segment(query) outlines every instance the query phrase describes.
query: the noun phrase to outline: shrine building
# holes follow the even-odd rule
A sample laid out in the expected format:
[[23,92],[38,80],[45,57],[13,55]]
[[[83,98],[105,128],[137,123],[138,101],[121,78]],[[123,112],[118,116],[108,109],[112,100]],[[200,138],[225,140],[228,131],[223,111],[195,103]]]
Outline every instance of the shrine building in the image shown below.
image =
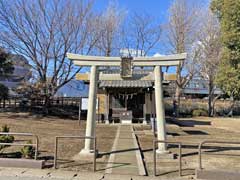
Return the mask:
[[[128,77],[122,77],[120,68],[115,68],[113,69],[99,69],[99,76],[97,92],[97,101],[96,114],[98,114],[98,120],[104,121],[106,123],[143,123],[145,124],[150,121],[150,118],[156,116],[155,109],[154,76],[153,68],[143,69],[138,68],[132,70],[132,74],[131,79]],[[176,74],[171,74],[163,73],[163,91],[164,95],[168,96],[172,96],[169,86],[170,82],[176,80]],[[85,84],[89,84],[89,78],[90,76],[89,71],[85,73],[81,73],[76,76],[76,80],[82,80]]]

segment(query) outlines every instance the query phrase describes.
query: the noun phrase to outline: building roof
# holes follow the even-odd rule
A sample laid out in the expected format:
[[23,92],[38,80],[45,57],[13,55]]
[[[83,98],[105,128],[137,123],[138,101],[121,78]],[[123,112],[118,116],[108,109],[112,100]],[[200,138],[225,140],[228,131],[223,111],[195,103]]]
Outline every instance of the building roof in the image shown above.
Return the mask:
[[115,88],[119,87],[126,88],[134,88],[145,87],[143,88],[151,87],[153,86],[152,81],[148,80],[115,80],[113,81],[101,81],[99,85],[100,88],[107,87]]

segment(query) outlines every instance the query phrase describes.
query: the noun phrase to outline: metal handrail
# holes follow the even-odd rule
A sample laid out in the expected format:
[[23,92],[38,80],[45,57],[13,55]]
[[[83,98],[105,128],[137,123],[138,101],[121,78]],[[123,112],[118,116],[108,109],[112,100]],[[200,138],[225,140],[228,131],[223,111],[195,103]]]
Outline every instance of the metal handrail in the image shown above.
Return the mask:
[[201,142],[200,141],[198,149],[199,159],[199,169],[203,169],[202,166],[202,152],[201,150],[203,145],[208,143],[209,144],[240,144],[240,142],[223,141],[206,140]]
[[154,167],[154,176],[157,176],[156,169],[156,144],[159,143],[164,143],[173,144],[177,144],[179,148],[179,176],[182,176],[182,143],[180,142],[167,141],[159,140],[153,140],[153,151]]
[[96,149],[96,137],[90,136],[56,136],[55,139],[55,146],[54,161],[54,168],[57,169],[57,157],[58,153],[57,155],[58,149],[58,139],[70,138],[75,139],[73,138],[78,139],[92,139],[93,141],[93,149],[94,147],[93,151],[94,155],[93,156],[93,172],[97,171],[96,170],[96,158],[97,154]]
[[30,133],[23,133],[7,132],[0,132],[0,135],[12,135],[23,136],[27,136],[34,137],[35,139],[36,144],[35,142],[35,144],[19,143],[0,143],[0,145],[16,146],[30,146],[35,147],[35,152],[34,159],[37,160],[38,152],[39,143],[39,139],[37,135]]

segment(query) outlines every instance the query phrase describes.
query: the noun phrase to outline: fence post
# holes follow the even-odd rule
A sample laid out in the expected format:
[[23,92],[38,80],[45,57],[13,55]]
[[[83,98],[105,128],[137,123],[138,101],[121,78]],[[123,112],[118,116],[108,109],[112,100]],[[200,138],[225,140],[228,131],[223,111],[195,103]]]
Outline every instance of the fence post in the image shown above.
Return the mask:
[[81,97],[79,100],[79,115],[78,116],[79,124],[80,126],[81,114]]
[[55,150],[54,163],[54,169],[57,169],[57,151],[58,147],[57,149],[58,142],[58,138],[56,136],[55,141]]
[[182,174],[182,146],[180,142],[179,144],[179,175],[181,178]]
[[97,159],[96,155],[97,157],[96,148],[96,137],[94,137],[94,159],[93,168],[93,172],[97,171],[96,170],[96,157]]
[[154,139],[153,144],[153,151],[154,165],[154,176],[156,176],[156,143]]

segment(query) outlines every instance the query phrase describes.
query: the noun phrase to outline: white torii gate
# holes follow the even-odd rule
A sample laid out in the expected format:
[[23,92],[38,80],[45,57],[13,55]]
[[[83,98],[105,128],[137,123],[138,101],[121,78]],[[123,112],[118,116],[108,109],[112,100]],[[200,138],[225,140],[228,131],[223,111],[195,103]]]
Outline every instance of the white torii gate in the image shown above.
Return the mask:
[[[162,75],[161,66],[178,66],[182,61],[186,59],[187,53],[183,53],[181,54],[169,55],[157,57],[134,57],[131,61],[131,65],[134,67],[154,67],[155,91],[156,114],[157,122],[157,136],[158,140],[166,140],[165,114],[163,98]],[[91,56],[85,56],[77,54],[67,53],[67,58],[73,61],[75,65],[80,66],[91,66],[90,79],[89,91],[88,100],[88,108],[86,130],[86,136],[95,136],[95,127],[96,119],[95,121],[96,109],[96,99],[98,76],[98,67],[101,66],[105,67],[114,66],[121,66],[121,62],[122,58],[120,57],[113,57]],[[92,141],[91,139],[85,139],[85,146],[79,154],[89,154],[93,152]],[[157,152],[160,153],[166,153],[167,149],[166,144],[159,142]]]

